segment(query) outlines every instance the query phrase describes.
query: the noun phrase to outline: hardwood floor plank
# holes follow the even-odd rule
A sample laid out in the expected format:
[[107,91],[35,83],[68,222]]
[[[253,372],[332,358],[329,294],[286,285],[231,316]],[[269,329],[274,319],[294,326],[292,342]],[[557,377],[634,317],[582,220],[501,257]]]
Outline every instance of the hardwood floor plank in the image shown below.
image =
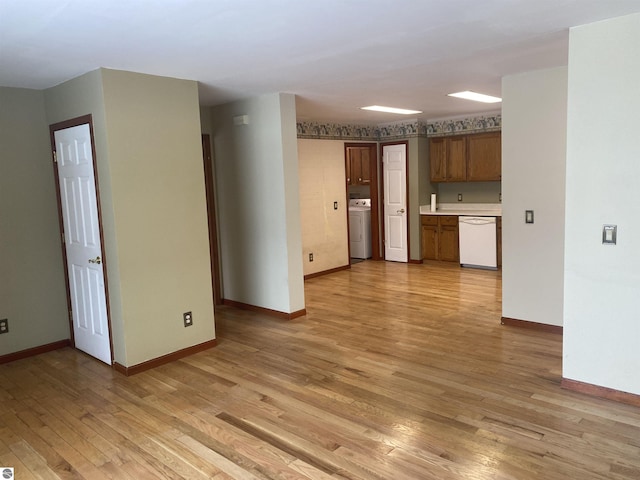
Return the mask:
[[382,479],[547,480],[628,480],[640,478],[640,408],[561,389],[562,335],[501,326],[501,272],[470,269],[434,263],[419,265],[366,261],[346,270],[310,279],[305,284],[306,316],[290,320],[276,319],[263,314],[224,306],[216,309],[217,347],[127,378],[70,347],[0,365],[0,463],[9,462],[23,478],[72,479],[260,479],[378,480]]

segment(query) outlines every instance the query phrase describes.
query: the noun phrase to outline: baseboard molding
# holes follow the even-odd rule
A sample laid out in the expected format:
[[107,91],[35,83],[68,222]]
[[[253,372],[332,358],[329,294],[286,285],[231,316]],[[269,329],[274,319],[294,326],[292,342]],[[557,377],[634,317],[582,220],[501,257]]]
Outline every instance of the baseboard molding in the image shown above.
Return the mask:
[[308,280],[309,279],[314,278],[341,271],[347,270],[351,268],[351,265],[343,265],[345,266],[338,267],[331,269],[306,275],[304,276],[304,280]]
[[640,407],[640,395],[630,393],[586,383],[565,378],[562,378],[561,383],[561,387],[570,390],[589,395],[639,407]]
[[287,320],[290,320],[306,315],[306,309],[299,310],[295,312],[289,313],[279,311],[244,303],[226,299],[224,299],[222,304],[234,307],[239,309],[252,311],[265,314],[274,317]]
[[142,372],[183,358],[208,349],[215,347],[218,341],[214,339],[203,343],[179,350],[175,352],[152,359],[139,364],[128,367],[122,365],[114,361],[113,367],[116,371],[126,376],[134,375]]
[[408,263],[410,264],[421,265],[423,264],[423,259],[416,260],[414,259],[409,259]]
[[544,324],[536,322],[521,320],[505,317],[501,317],[501,325],[511,326],[552,333],[563,335],[563,327],[554,325]]
[[67,339],[47,344],[0,356],[0,364],[3,364],[41,354],[63,348],[71,346],[71,340]]

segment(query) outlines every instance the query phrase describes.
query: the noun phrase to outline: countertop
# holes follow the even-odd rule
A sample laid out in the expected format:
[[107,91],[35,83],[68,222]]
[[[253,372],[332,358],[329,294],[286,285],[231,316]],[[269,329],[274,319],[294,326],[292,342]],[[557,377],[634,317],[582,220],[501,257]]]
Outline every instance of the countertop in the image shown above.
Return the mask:
[[424,205],[420,206],[420,215],[441,215],[464,216],[484,216],[501,217],[502,213],[501,204],[467,204],[454,203],[450,204],[438,204],[435,212],[431,212],[430,205]]

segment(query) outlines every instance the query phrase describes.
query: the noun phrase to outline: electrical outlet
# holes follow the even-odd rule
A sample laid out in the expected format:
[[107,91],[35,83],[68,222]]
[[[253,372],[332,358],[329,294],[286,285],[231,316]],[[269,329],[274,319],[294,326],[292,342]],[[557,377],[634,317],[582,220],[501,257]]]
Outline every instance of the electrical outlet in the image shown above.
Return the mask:
[[461,193],[459,193],[458,196],[458,201],[461,202],[463,198],[463,197]]
[[193,324],[193,320],[192,313],[190,310],[189,312],[185,312],[183,315],[184,326],[187,327],[192,326]]
[[313,262],[313,253],[309,253],[309,262]]
[[0,334],[8,333],[9,331],[8,323],[8,319],[1,319],[0,322]]

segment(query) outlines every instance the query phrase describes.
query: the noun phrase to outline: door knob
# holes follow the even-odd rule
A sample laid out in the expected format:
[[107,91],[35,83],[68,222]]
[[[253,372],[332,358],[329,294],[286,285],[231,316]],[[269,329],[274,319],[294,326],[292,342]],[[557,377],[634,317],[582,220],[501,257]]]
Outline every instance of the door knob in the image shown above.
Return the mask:
[[399,209],[401,210],[397,210],[397,214],[398,213],[400,214],[405,213],[405,209]]
[[102,257],[98,256],[94,259],[89,259],[88,262],[94,264],[101,264],[102,262],[101,258]]

